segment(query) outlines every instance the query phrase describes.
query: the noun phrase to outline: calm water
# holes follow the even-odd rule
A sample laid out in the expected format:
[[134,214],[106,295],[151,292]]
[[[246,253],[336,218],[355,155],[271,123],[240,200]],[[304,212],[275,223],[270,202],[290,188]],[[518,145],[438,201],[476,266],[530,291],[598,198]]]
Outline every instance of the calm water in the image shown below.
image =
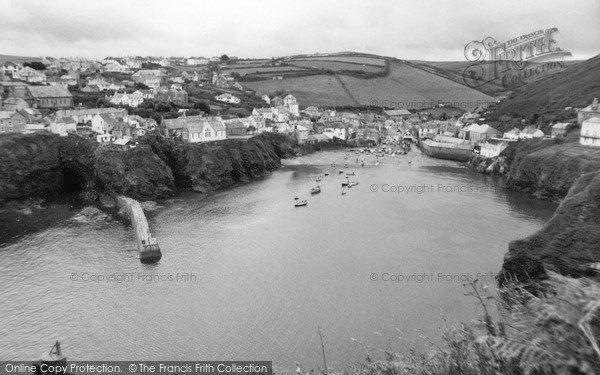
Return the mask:
[[[321,181],[322,194],[309,196],[317,175],[329,170],[331,160],[344,164],[344,152],[326,152],[286,161],[286,166],[266,179],[206,196],[184,194],[161,204],[166,207],[148,216],[164,255],[159,265],[140,265],[131,227],[118,220],[79,222],[71,218],[77,212],[60,206],[33,214],[42,216],[55,215],[52,225],[0,245],[0,352],[5,360],[36,359],[59,338],[69,359],[90,360],[195,360],[273,360],[278,369],[294,369],[295,362],[314,369],[321,361],[317,324],[323,329],[328,360],[337,369],[365,358],[367,351],[356,339],[372,347],[397,349],[425,345],[429,336],[435,341],[442,322],[440,311],[453,323],[472,320],[478,312],[475,302],[464,295],[463,283],[445,278],[485,275],[487,284],[494,284],[489,275],[498,271],[509,241],[533,233],[550,217],[556,206],[504,190],[493,179],[472,173],[452,162],[429,159],[417,152],[397,158],[386,156],[377,167],[372,156],[365,159],[366,167],[354,166],[355,155],[348,157],[359,184],[341,195],[342,175],[332,174]],[[408,193],[381,192],[394,186],[414,186]],[[308,206],[296,208],[292,205],[295,194],[309,200]],[[100,282],[90,280],[99,277],[111,278]],[[388,281],[396,274],[401,282]]]

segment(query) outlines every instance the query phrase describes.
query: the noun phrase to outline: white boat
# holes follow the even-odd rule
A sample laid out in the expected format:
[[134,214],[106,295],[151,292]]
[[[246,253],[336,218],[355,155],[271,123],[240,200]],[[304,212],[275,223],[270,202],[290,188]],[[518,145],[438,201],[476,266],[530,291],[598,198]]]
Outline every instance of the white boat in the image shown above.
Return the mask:
[[354,176],[355,174],[355,172],[350,172],[352,173],[346,173],[347,176]]
[[307,201],[305,200],[296,200],[294,204],[296,207],[305,206],[307,205]]
[[343,189],[342,188],[341,195],[346,195],[346,191]]
[[320,186],[316,186],[316,187],[311,188],[311,194],[316,194],[321,192],[321,190]]
[[320,177],[322,176],[318,176],[316,179],[316,182],[320,182],[322,178]]

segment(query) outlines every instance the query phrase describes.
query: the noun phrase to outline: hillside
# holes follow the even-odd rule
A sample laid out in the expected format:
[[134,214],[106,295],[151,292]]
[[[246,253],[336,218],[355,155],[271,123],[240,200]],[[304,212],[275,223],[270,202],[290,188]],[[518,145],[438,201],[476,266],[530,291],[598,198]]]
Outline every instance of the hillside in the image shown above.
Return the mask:
[[[272,95],[281,90],[292,93],[302,105],[329,106],[362,105],[384,106],[390,108],[405,108],[409,109],[430,108],[441,102],[448,103],[465,110],[470,110],[485,102],[491,101],[491,97],[476,90],[438,75],[397,60],[388,60],[389,68],[388,74],[371,78],[361,78],[353,74],[335,73],[327,73],[297,77],[291,77],[280,80],[268,80],[243,82],[244,86],[261,93]],[[369,65],[365,64],[361,69],[374,69],[375,63]]]
[[0,64],[3,64],[8,61],[12,61],[17,63],[32,62],[41,62],[43,58],[39,57],[28,57],[24,56],[4,55],[0,54]]
[[[414,61],[406,62],[422,69],[476,89],[491,96],[497,96],[509,94],[514,90],[525,85],[563,71],[568,67],[575,65],[582,61],[563,61],[559,63],[537,63],[527,62],[519,67],[513,64],[510,69],[504,69],[499,63],[493,62],[486,62],[478,63],[467,61],[452,61],[442,62]],[[474,73],[476,79],[471,78],[470,73]]]
[[593,97],[600,97],[600,54],[579,64],[570,66],[563,71],[526,85],[516,91],[507,101],[500,103],[494,112],[487,119],[493,121],[504,115],[510,114],[516,116],[525,117],[536,114],[553,114],[563,112],[565,107],[584,107],[590,104]]

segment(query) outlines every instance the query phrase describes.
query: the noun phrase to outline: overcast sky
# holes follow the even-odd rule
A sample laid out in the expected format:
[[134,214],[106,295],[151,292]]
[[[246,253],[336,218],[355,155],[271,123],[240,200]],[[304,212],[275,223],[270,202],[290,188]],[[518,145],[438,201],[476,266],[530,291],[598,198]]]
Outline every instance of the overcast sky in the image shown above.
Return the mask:
[[300,1],[276,0],[255,1],[251,0],[143,0],[113,0],[91,1],[54,0],[50,1],[0,0],[0,53],[9,55],[102,58],[108,56],[138,55],[167,56],[200,56],[209,57],[224,54],[246,58],[268,57],[320,52],[356,51],[408,59],[448,61],[464,60],[463,49],[468,42],[491,36],[502,42],[536,30],[557,27],[556,45],[572,53],[576,59],[587,59],[600,53],[600,0],[538,1],[506,0],[483,1],[479,0],[446,1],[418,0],[353,1],[304,0]]

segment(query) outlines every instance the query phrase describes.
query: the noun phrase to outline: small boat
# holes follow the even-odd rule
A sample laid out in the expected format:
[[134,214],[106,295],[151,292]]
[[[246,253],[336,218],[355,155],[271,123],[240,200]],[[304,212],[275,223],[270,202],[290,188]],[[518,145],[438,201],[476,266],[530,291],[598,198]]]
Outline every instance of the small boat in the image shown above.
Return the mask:
[[354,176],[355,174],[355,172],[350,172],[352,173],[346,173],[347,176]]
[[358,182],[356,181],[352,181],[348,184],[348,188],[350,188],[350,187],[358,185]]
[[341,194],[342,195],[346,195],[346,191],[342,189]]
[[340,174],[344,173],[344,170],[339,170],[339,174]]
[[347,186],[349,185],[349,181],[347,179],[346,181],[342,181],[341,186],[342,184],[342,188],[343,186]]
[[324,175],[327,176],[329,175],[329,172],[325,172]]
[[320,182],[322,178],[320,177],[322,176],[318,176],[316,179],[316,182]]
[[311,194],[316,194],[321,192],[321,190],[320,186],[316,186],[316,187],[311,188]]
[[347,169],[348,165],[347,162],[346,164],[345,162],[344,167],[346,167]]
[[305,206],[307,205],[307,201],[305,200],[297,200],[294,204],[296,207]]
[[299,197],[297,196],[293,199],[298,200],[299,200]]

